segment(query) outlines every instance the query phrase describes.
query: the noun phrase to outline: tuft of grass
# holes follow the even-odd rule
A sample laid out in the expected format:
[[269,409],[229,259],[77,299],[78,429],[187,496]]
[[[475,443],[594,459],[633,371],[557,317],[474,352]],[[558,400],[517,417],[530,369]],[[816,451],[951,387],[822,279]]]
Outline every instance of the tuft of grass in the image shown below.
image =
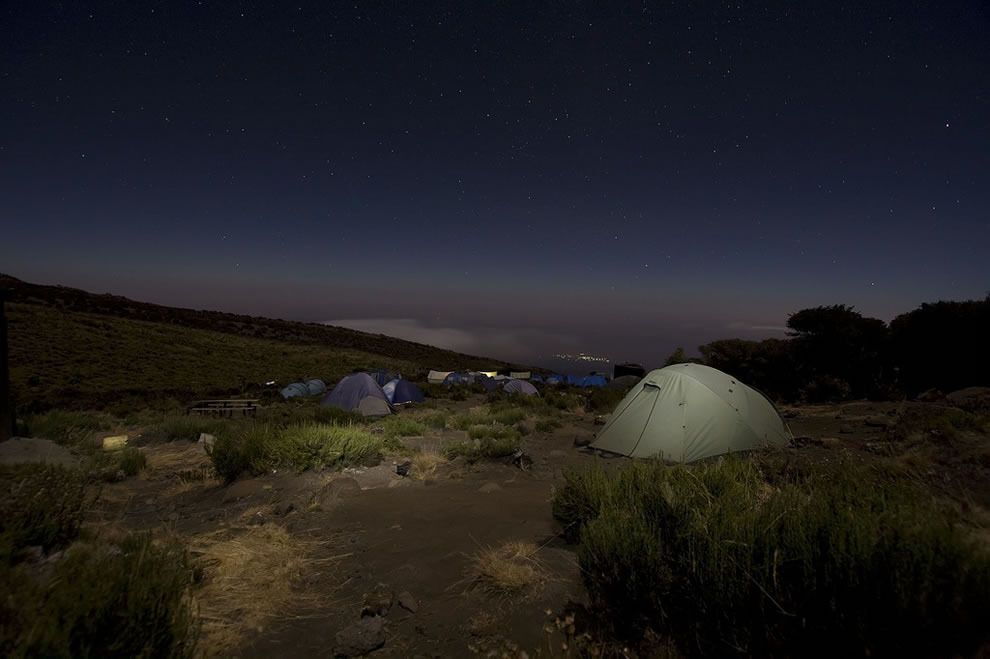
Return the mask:
[[193,579],[193,571],[184,549],[177,543],[156,544],[148,534],[136,534],[111,545],[100,543],[76,543],[54,565],[52,577],[44,581],[30,576],[25,566],[7,567],[0,574],[6,596],[0,604],[3,619],[14,624],[0,626],[0,650],[6,656],[88,657],[93,656],[192,657],[198,636],[198,627],[193,615],[189,592]]
[[303,470],[336,468],[356,464],[377,464],[386,450],[393,450],[401,447],[394,438],[385,434],[373,434],[363,427],[313,423],[305,423],[282,428],[266,424],[257,424],[236,435],[218,437],[210,457],[219,476],[229,483],[243,473],[261,473],[274,469]]
[[230,420],[213,417],[184,415],[177,414],[165,417],[162,421],[148,428],[144,434],[147,438],[165,441],[174,441],[178,440],[197,441],[201,433],[206,433],[219,437],[227,433],[229,429],[238,424],[241,420]]
[[492,421],[506,426],[512,426],[524,420],[527,416],[527,412],[521,409],[515,408],[507,408],[509,409],[493,410],[490,414]]
[[507,457],[512,455],[519,449],[519,438],[517,434],[507,437],[496,439],[489,436],[475,441],[452,443],[444,447],[443,454],[449,459],[463,457],[472,463],[481,459],[494,459]]
[[27,432],[33,437],[48,439],[57,443],[67,445],[79,445],[91,440],[100,432],[109,430],[115,426],[115,419],[111,416],[101,412],[54,409],[44,413],[28,417],[25,423]]
[[467,429],[469,437],[473,439],[485,439],[500,440],[509,439],[518,440],[520,435],[519,431],[514,428],[495,423],[490,424],[484,424],[472,425]]
[[223,530],[193,538],[193,550],[200,556],[203,567],[203,583],[197,598],[204,623],[202,644],[205,656],[231,656],[251,633],[277,619],[284,619],[288,610],[298,614],[300,608],[316,608],[323,603],[320,596],[299,590],[301,580],[324,569],[333,559],[315,557],[320,554],[326,555],[326,543],[303,539],[289,533],[282,527],[271,523],[235,531]]
[[448,459],[441,453],[434,451],[421,451],[414,454],[411,459],[412,465],[411,474],[414,479],[421,480],[425,480],[433,476],[439,467],[448,462]]
[[406,418],[400,416],[392,415],[384,419],[381,423],[386,435],[393,437],[402,437],[419,436],[423,434],[426,428],[424,424],[417,420]]
[[81,472],[58,466],[38,464],[0,466],[0,564],[12,562],[27,547],[40,546],[46,553],[64,547],[78,536],[82,522],[86,500],[86,482]]
[[642,462],[611,476],[599,468],[568,474],[565,485],[554,497],[553,511],[569,537],[580,539],[579,560],[591,601],[622,637],[640,638],[651,632],[672,636],[685,653],[719,654],[730,648],[747,655],[797,655],[811,648],[824,655],[970,654],[989,638],[985,623],[976,612],[990,608],[990,554],[944,511],[908,484],[849,461],[826,470],[779,472],[768,481],[757,462],[734,458],[699,465],[668,467],[658,462]]
[[486,410],[482,409],[474,409],[469,411],[451,415],[448,421],[449,427],[459,430],[468,430],[471,426],[491,424],[493,420]]
[[552,432],[563,424],[557,419],[544,417],[536,420],[534,427],[536,432],[547,433]]
[[147,466],[147,460],[145,454],[137,448],[133,447],[126,447],[114,454],[117,468],[122,471],[128,476],[135,476]]
[[435,410],[420,415],[416,418],[419,422],[430,428],[442,430],[446,428],[449,414],[442,410]]
[[516,595],[539,586],[546,580],[546,569],[537,558],[538,547],[533,542],[516,542],[504,543],[499,546],[483,548],[470,559],[469,576],[472,584],[480,587],[490,593],[504,595]]

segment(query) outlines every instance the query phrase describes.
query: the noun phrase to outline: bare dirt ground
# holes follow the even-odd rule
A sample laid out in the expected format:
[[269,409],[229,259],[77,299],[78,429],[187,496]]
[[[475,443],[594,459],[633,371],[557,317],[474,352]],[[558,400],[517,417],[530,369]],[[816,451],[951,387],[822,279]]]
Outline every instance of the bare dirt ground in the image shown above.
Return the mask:
[[[569,414],[563,428],[524,437],[523,448],[534,462],[524,470],[507,460],[468,464],[455,459],[424,480],[396,475],[395,464],[405,458],[389,458],[379,466],[324,473],[273,474],[224,485],[212,479],[209,460],[199,445],[180,442],[144,447],[150,467],[137,478],[105,486],[89,524],[111,528],[161,530],[179,535],[207,565],[199,611],[204,623],[202,648],[208,656],[331,656],[339,643],[337,634],[358,624],[365,605],[382,613],[384,642],[374,657],[434,657],[471,656],[514,643],[531,654],[549,643],[545,625],[572,603],[581,604],[584,595],[574,551],[558,539],[549,501],[564,469],[602,461],[620,467],[627,459],[605,457],[575,446],[575,439],[590,440],[597,428],[592,415]],[[867,459],[902,459],[889,447],[896,420],[907,411],[904,403],[852,403],[836,406],[787,407],[781,410],[798,441],[790,450],[827,460],[838,451],[850,451]],[[472,574],[473,556],[512,541],[536,545],[534,583],[511,595],[491,591]],[[984,437],[973,455],[950,464],[932,463],[931,483],[983,514],[990,503],[987,479],[990,449]],[[464,433],[446,430],[401,440],[413,449],[435,450]],[[374,646],[377,630],[362,630]],[[233,605],[223,594],[228,591],[240,600]]]

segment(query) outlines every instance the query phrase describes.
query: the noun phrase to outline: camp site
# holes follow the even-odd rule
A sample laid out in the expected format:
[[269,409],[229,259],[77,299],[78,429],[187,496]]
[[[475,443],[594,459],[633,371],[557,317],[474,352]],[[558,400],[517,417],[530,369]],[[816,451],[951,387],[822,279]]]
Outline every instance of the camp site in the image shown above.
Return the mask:
[[0,8],[0,659],[744,659],[990,659],[990,1],[711,2],[227,0],[102,2],[14,0]]
[[[6,571],[3,649],[9,655],[76,656],[109,653],[199,656],[630,656],[859,654],[966,655],[986,646],[990,570],[985,533],[988,505],[990,389],[973,386],[970,372],[931,371],[892,397],[833,396],[807,384],[783,392],[782,381],[731,356],[732,341],[702,347],[703,358],[652,365],[616,363],[612,371],[554,372],[345,330],[167,308],[5,278],[9,384],[17,407],[0,450]],[[986,319],[986,301],[965,307]],[[933,376],[943,389],[918,390]]]

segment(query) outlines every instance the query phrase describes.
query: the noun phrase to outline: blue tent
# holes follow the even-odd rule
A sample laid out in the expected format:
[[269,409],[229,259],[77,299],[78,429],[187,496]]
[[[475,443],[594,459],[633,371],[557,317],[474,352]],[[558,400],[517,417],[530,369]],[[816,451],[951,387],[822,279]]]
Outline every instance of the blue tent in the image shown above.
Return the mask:
[[400,379],[395,384],[392,400],[393,404],[397,405],[402,404],[423,402],[425,399],[423,392],[414,384],[408,380]]
[[542,383],[544,380],[542,376],[538,374],[532,374],[530,378],[529,379],[531,382]]
[[459,385],[468,385],[473,384],[476,380],[476,376],[469,372],[462,371],[458,372],[452,372],[445,377],[443,384],[448,386]]
[[308,395],[318,395],[324,393],[327,388],[324,382],[319,379],[310,379],[305,382],[308,391]]
[[582,378],[581,381],[580,386],[585,387],[603,387],[608,383],[605,377],[601,375],[589,375]]
[[322,399],[321,405],[330,406],[349,411],[355,411],[367,416],[384,416],[392,413],[392,409],[387,397],[375,380],[368,373],[354,373],[342,379],[332,391]]
[[547,384],[558,385],[566,382],[566,376],[558,374],[554,374],[547,376],[546,381]]
[[288,385],[280,391],[280,393],[284,399],[303,396],[309,396],[309,389],[306,383],[296,382]]
[[486,375],[482,375],[478,381],[484,388],[487,392],[491,392],[497,389],[501,383],[501,382],[493,378]]
[[402,377],[399,375],[391,372],[385,369],[376,369],[367,372],[372,377],[379,386],[383,386],[392,380]]
[[503,384],[503,391],[509,394],[518,394],[527,396],[538,395],[537,389],[530,383],[524,380],[510,379]]

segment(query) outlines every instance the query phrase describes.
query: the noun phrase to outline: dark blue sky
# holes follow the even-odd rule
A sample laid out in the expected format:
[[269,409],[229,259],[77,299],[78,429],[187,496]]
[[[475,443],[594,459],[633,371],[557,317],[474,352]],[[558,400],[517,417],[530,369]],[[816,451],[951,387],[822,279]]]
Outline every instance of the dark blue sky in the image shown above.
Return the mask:
[[36,282],[65,284],[158,302],[309,320],[334,320],[502,357],[533,360],[558,351],[585,351],[655,364],[680,344],[689,349],[714,338],[777,336],[789,312],[820,304],[845,303],[886,320],[927,300],[981,297],[990,289],[990,18],[984,2],[772,3],[262,3],[202,2],[6,3],[0,42],[0,270]]

